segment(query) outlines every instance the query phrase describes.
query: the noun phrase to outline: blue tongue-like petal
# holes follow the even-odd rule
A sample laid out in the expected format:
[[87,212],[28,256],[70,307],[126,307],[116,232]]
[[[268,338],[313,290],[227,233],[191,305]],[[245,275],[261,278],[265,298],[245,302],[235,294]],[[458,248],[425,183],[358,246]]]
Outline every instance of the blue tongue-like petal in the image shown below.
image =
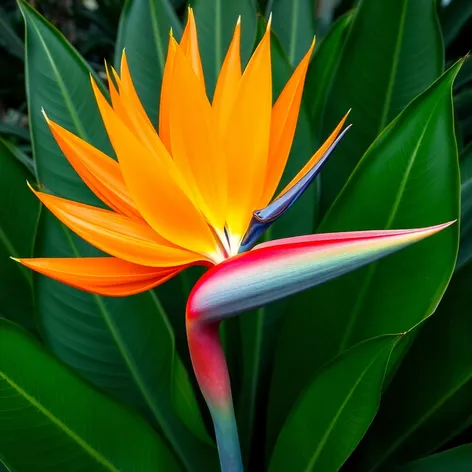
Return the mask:
[[304,192],[319,173],[322,167],[338,144],[352,125],[348,125],[341,133],[315,165],[291,188],[285,193],[276,199],[264,208],[254,212],[250,225],[242,241],[239,252],[240,253],[247,251],[252,246],[271,224],[279,218],[285,211],[289,209]]

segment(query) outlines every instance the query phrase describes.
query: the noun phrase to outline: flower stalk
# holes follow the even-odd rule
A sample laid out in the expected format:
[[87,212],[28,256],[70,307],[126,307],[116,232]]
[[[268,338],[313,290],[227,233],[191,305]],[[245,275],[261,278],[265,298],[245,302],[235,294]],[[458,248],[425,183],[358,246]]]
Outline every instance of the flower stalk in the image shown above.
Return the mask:
[[189,349],[194,370],[198,383],[209,409],[213,421],[221,468],[221,472],[242,472],[243,468],[237,426],[234,411],[229,375],[226,361],[219,337],[219,329],[220,321],[207,321],[202,318],[196,319],[187,315],[187,334]]

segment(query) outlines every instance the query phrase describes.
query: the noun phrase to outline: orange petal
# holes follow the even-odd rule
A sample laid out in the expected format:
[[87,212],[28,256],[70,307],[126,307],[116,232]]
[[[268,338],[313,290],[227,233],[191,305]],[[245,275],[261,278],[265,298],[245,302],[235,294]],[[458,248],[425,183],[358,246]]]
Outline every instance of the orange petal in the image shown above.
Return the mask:
[[[136,92],[130,74],[125,53],[123,51],[121,66],[121,78],[115,74],[115,79],[119,88],[119,95],[112,96],[112,100],[113,108],[117,115],[140,140],[151,150],[162,147],[160,139],[154,127],[146,113]],[[169,163],[171,163],[171,158],[166,152],[164,155]]]
[[313,49],[315,45],[315,40],[313,40],[311,47],[299,64],[282,91],[275,104],[272,111],[269,150],[267,172],[264,190],[261,200],[258,206],[263,209],[270,201],[276,190],[285,168],[292,144],[296,128],[301,102],[306,74]]
[[158,268],[148,267],[135,264],[116,258],[96,257],[98,258],[58,258],[14,259],[25,266],[42,274],[78,289],[105,296],[127,296],[142,292],[161,284],[181,271],[185,267]]
[[[110,96],[113,108],[123,121],[127,121],[127,115],[125,110],[121,103],[118,90],[116,89],[114,80],[119,88],[120,84],[120,79],[115,69],[105,63],[105,68],[107,79]],[[111,77],[109,71],[109,66],[113,73],[113,80]],[[131,125],[128,123],[129,127]]]
[[319,149],[316,152],[307,163],[291,181],[283,190],[278,196],[278,197],[284,194],[304,176],[319,160],[323,156],[327,150],[335,140],[339,134],[349,114],[349,111],[343,118],[332,133]]
[[[111,67],[113,75],[113,81],[111,78],[109,72],[108,67],[106,67],[106,71],[109,88],[110,96],[112,104],[114,110],[117,114],[122,120],[130,129],[134,129],[134,126],[132,120],[130,120],[129,115],[127,111],[122,102],[119,91],[122,87],[121,79],[115,69]],[[115,86],[115,82],[118,88],[118,90]]]
[[57,197],[33,190],[41,201],[59,220],[76,233],[91,244],[109,254],[134,263],[154,267],[170,267],[195,262],[203,259],[201,255],[193,253],[187,250],[174,245],[157,234],[146,223],[133,220],[119,214]]
[[226,211],[226,187],[225,164],[219,140],[216,135],[214,118],[210,104],[198,78],[195,74],[189,61],[180,47],[177,47],[174,64],[170,110],[170,127],[172,155],[181,173],[194,190],[198,205],[212,226],[220,232],[224,231]]
[[131,76],[127,59],[125,51],[123,49],[120,66],[120,84],[121,88],[120,92],[125,92],[128,97],[130,97],[132,103],[136,110],[139,112],[143,119],[147,120],[148,124],[152,127],[151,123],[140,100],[133,83]]
[[197,30],[193,10],[190,6],[188,9],[188,20],[181,39],[180,45],[188,58],[189,58],[192,65],[193,70],[204,86],[204,75],[199,48]]
[[[136,101],[140,103],[139,99],[135,93],[130,93],[130,85],[126,88],[122,86],[123,83],[114,70],[115,75],[115,79],[119,87],[120,94],[115,97],[116,107],[113,101],[113,109],[116,114],[135,136],[148,148],[149,152],[153,153],[156,159],[163,161],[169,173],[173,176],[177,183],[188,196],[193,200],[193,192],[177,170],[175,163],[169,153],[165,148],[160,138],[141,105],[137,108],[135,105]],[[128,73],[128,80],[131,84],[131,89],[133,89],[131,78]],[[126,65],[123,70],[127,70]]]
[[134,219],[142,219],[132,200],[127,189],[120,170],[118,163],[97,149],[59,125],[50,120],[46,117],[47,122],[52,133],[56,141],[70,163],[82,179],[95,194],[99,198],[107,205],[119,213]]
[[153,152],[140,141],[126,126],[119,118],[102,95],[94,81],[92,81],[95,96],[107,131],[118,158],[124,178],[133,200],[143,217],[154,229],[158,233],[168,240],[192,251],[212,257],[218,249],[215,238],[203,216],[192,202],[179,184],[176,173],[172,167],[175,163],[171,159],[161,141],[157,138]]
[[172,34],[169,39],[167,58],[164,69],[161,89],[159,117],[159,136],[169,152],[171,151],[169,122],[170,104],[170,97],[175,55],[177,44]]
[[227,221],[230,231],[235,238],[243,236],[260,199],[265,179],[269,142],[272,101],[272,93],[270,51],[270,32],[269,27],[246,68],[241,79],[239,88],[229,120],[224,139],[225,151],[228,158],[228,216]]
[[238,19],[234,34],[220,72],[216,86],[213,101],[213,108],[218,129],[220,136],[224,136],[232,108],[235,101],[242,73],[241,70],[240,45],[240,38],[241,34],[240,19]]

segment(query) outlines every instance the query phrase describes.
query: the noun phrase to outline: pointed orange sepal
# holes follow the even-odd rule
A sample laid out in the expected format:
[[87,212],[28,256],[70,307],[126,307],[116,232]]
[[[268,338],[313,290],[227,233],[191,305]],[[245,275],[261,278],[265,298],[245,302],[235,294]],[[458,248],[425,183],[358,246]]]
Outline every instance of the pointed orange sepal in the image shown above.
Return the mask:
[[316,152],[307,163],[291,181],[280,193],[277,198],[284,194],[292,187],[303,177],[307,174],[310,170],[324,155],[328,149],[333,143],[336,139],[341,131],[348,116],[350,111],[348,111],[341,121],[325,142],[323,144]]
[[33,270],[75,288],[100,295],[119,297],[133,295],[153,288],[163,283],[186,267],[155,268],[138,265],[116,258],[98,257],[96,258],[49,258],[15,259],[16,261]]
[[306,54],[300,62],[282,91],[275,104],[272,111],[269,150],[267,171],[263,194],[259,203],[260,208],[266,206],[274,194],[281,178],[288,159],[296,129],[302,97],[306,75],[311,56],[315,45],[315,38],[311,46]]
[[193,70],[205,88],[204,74],[201,59],[199,47],[197,29],[193,10],[190,6],[188,9],[188,20],[181,39],[180,45],[188,58],[190,59]]

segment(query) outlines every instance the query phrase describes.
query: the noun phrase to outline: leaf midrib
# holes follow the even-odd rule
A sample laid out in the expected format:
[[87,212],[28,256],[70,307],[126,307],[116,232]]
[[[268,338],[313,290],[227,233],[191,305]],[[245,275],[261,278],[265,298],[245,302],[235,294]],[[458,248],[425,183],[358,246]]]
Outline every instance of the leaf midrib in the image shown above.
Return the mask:
[[[120,334],[116,328],[111,315],[103,302],[102,297],[93,293],[92,296],[115,343],[120,354],[143,398],[160,426],[176,451],[182,452],[179,446],[179,440],[171,433],[172,429],[167,421],[161,414],[152,398],[151,393],[142,380],[136,365],[132,360],[128,354],[128,350],[124,344]],[[72,239],[68,229],[61,223],[62,228],[70,245],[73,252],[76,257],[81,257],[80,253]],[[163,308],[161,304],[157,302],[158,300],[152,296],[153,292],[149,293],[159,313],[163,314]],[[167,317],[163,316],[165,322],[169,326]],[[172,371],[173,369],[173,360],[172,362]]]
[[109,460],[104,457],[85,440],[65,424],[35,398],[29,394],[15,382],[4,372],[0,370],[0,378],[3,378],[10,386],[13,389],[31,405],[34,407],[52,423],[63,432],[92,458],[112,472],[120,472],[120,470],[112,464]]
[[342,414],[348,403],[354,394],[357,388],[367,373],[368,371],[377,360],[387,347],[384,347],[371,361],[363,371],[361,375],[350,390],[348,394],[330,423],[323,436],[319,442],[315,451],[304,472],[308,472],[312,471],[315,464],[321,454],[323,448],[337,423],[340,416]]
[[387,86],[386,95],[383,104],[384,104],[377,134],[381,132],[386,125],[389,112],[392,100],[394,83],[395,82],[396,70],[398,66],[400,57],[400,51],[402,43],[404,29],[406,17],[407,5],[407,1],[403,0],[403,4],[398,32],[395,45],[393,58],[391,62],[392,67]]
[[[318,79],[318,85],[316,91],[319,92],[323,90],[325,84],[327,84],[324,90],[329,90],[330,77],[335,75],[337,69],[336,67],[339,63],[339,56],[334,54],[329,57],[328,63],[321,72]],[[320,110],[319,116],[323,116],[326,103],[327,93],[318,93],[311,106],[311,109],[316,111],[320,106]],[[340,22],[338,26],[341,31],[333,31],[333,33],[339,33],[339,36],[342,36],[352,20],[352,14],[346,14]],[[329,37],[327,36],[321,41],[325,41]],[[317,60],[316,53],[313,60]],[[321,43],[319,51],[324,43]],[[320,102],[322,102],[321,108]]]
[[[379,131],[382,131],[385,127],[392,98],[393,89],[395,74],[395,68],[399,62],[399,55],[402,41],[401,34],[403,33],[406,16],[407,4],[406,0],[403,0],[403,5],[397,39],[395,45],[394,54],[391,62],[392,66],[389,76],[389,82],[387,86],[386,94],[381,114],[379,125]],[[333,77],[337,76],[339,67],[346,55],[346,46],[348,43],[352,34],[353,28],[357,22],[357,18],[360,14],[361,8],[357,7],[353,15],[350,26],[347,34],[337,62],[337,67],[333,71]],[[332,80],[329,87],[326,90],[326,97],[330,96],[333,89],[334,80]],[[327,102],[325,99],[325,106]],[[324,107],[323,108],[323,115],[324,113]]]
[[295,60],[296,45],[297,43],[296,38],[297,30],[296,26],[297,22],[297,18],[299,13],[300,1],[298,0],[294,0],[292,6],[292,16],[291,27],[290,42],[289,55],[288,55],[291,66],[294,66]]
[[[342,352],[346,348],[348,344],[361,310],[364,305],[369,288],[378,266],[379,262],[371,264],[361,287],[359,293],[356,303],[351,313],[347,327],[339,347],[338,353]],[[409,177],[425,135],[430,122],[438,106],[438,102],[437,100],[426,123],[423,131],[413,152],[400,185],[393,205],[389,214],[387,222],[384,229],[391,229],[391,227],[397,214]]]
[[450,399],[461,389],[469,383],[472,379],[472,370],[466,377],[453,388],[452,388],[444,395],[402,435],[398,437],[377,461],[368,472],[375,472],[402,443],[419,428]]
[[84,140],[89,141],[89,138],[78,116],[75,112],[72,101],[70,96],[59,72],[49,49],[44,39],[36,25],[30,21],[29,24],[33,26],[35,30],[37,35],[40,40],[50,64],[54,74],[55,75],[60,89],[63,95],[64,100],[68,111],[72,120],[78,131],[78,133]]
[[[13,257],[18,258],[21,256],[14,246],[12,241],[7,235],[0,225],[0,243],[3,244],[8,254]],[[29,286],[32,287],[32,279],[29,272],[27,268],[21,264],[17,263],[16,262],[16,266],[19,271],[25,278]]]
[[155,44],[159,62],[161,67],[161,71],[165,70],[164,69],[165,59],[164,54],[163,47],[160,40],[160,35],[158,23],[155,2],[153,0],[149,0],[149,8],[151,13],[150,17],[152,27],[154,34]]

